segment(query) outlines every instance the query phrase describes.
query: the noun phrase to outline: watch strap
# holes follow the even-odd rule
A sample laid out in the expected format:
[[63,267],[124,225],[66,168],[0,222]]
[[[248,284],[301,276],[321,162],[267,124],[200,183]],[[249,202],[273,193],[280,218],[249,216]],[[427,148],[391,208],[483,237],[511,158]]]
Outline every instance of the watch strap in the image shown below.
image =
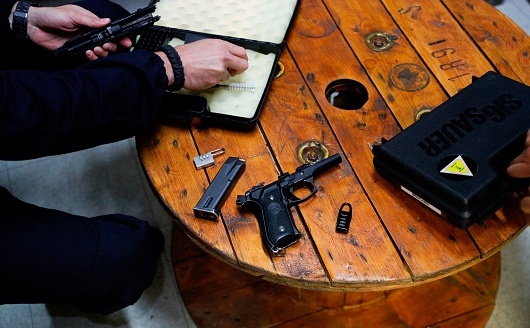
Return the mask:
[[27,33],[28,13],[29,7],[33,6],[37,6],[39,5],[26,1],[18,1],[17,5],[13,14],[12,25],[12,33],[16,36],[24,38],[28,37]]

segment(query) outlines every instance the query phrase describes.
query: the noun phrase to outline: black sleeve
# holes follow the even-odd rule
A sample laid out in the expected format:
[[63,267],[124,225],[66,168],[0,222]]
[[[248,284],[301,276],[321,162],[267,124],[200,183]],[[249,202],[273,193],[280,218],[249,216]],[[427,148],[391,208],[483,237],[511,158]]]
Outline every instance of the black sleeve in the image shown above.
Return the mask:
[[54,72],[43,72],[27,70],[9,71],[0,71],[0,159],[26,159],[69,152],[120,140],[130,137],[150,127],[155,120],[157,111],[168,82],[162,60],[152,52],[141,50],[98,59],[76,69]]

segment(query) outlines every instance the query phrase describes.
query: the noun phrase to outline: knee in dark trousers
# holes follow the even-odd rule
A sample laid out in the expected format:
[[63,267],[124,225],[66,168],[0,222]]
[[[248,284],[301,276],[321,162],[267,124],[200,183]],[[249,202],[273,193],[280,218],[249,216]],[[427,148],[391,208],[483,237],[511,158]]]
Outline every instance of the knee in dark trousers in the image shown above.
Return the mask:
[[107,314],[135,303],[153,280],[156,272],[156,252],[153,248],[152,229],[147,222],[130,216],[115,214],[89,218],[28,204],[14,197],[4,188],[0,187],[0,304],[35,303],[65,303],[74,304],[84,311]]

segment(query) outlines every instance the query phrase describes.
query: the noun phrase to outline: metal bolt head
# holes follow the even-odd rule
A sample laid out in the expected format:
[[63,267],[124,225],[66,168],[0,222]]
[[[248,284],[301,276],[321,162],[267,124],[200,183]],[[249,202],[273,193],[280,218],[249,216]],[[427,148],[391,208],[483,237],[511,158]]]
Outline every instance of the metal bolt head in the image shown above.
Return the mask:
[[365,39],[366,43],[369,48],[375,51],[384,51],[390,49],[394,44],[393,37],[390,35],[386,33],[380,32],[374,32],[369,34],[365,37]]
[[300,162],[304,164],[313,164],[328,157],[329,153],[328,149],[321,143],[317,141],[311,140],[303,143],[298,146],[297,151],[297,156]]

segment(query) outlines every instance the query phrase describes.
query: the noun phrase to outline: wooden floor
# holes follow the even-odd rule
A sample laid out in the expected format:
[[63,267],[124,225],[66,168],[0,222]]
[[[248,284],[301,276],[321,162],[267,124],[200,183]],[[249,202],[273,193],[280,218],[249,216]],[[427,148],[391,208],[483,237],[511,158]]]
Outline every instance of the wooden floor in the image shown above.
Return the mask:
[[[185,304],[197,327],[241,327],[242,323],[247,327],[389,327],[464,327],[469,328],[485,326],[493,310],[500,277],[500,257],[499,253],[471,268],[444,279],[408,288],[377,292],[323,292],[303,290],[266,281],[243,272],[211,256],[192,243],[182,231],[176,228],[173,237],[173,263],[178,286]],[[440,295],[433,299],[432,294]]]

